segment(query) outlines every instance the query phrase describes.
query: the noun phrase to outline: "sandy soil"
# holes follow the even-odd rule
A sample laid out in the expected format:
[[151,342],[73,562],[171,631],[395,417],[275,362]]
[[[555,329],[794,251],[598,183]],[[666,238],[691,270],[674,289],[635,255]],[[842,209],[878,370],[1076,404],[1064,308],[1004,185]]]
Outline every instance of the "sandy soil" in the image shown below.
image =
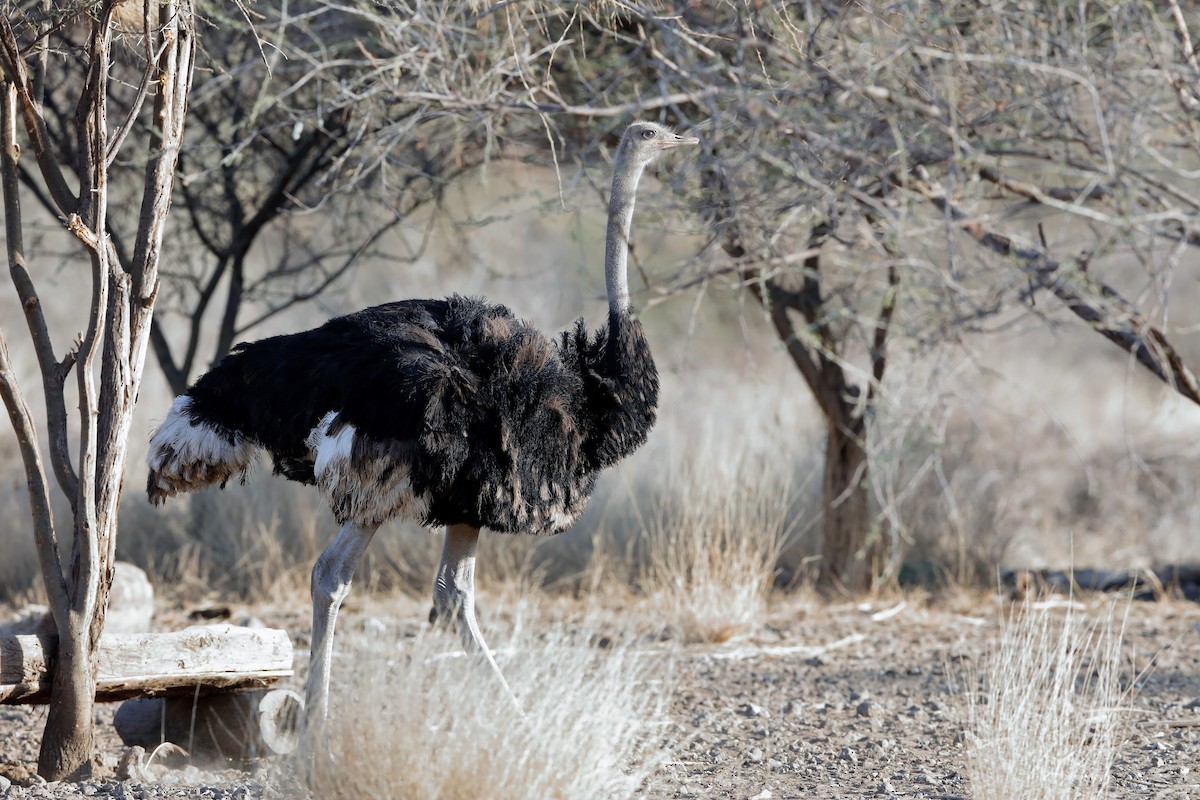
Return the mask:
[[[716,645],[688,645],[678,661],[678,687],[670,707],[671,739],[677,742],[660,786],[649,797],[724,797],[769,800],[794,798],[895,797],[948,800],[973,796],[964,771],[961,677],[981,670],[997,630],[1002,602],[957,598],[930,603],[912,598],[867,605],[782,604],[772,615],[771,625],[749,639]],[[1125,740],[1113,770],[1112,798],[1186,798],[1200,795],[1200,606],[1180,601],[1135,604],[1129,613],[1125,648],[1129,674],[1136,683],[1124,718]],[[111,728],[113,705],[99,709],[97,779],[80,784],[45,785],[32,774],[44,708],[0,706],[0,798],[120,797],[125,798],[276,798],[302,795],[283,764],[264,764],[251,771],[200,769],[190,766],[165,771],[155,784],[113,778],[124,749]],[[301,626],[298,615],[271,609],[255,609],[270,625]]]

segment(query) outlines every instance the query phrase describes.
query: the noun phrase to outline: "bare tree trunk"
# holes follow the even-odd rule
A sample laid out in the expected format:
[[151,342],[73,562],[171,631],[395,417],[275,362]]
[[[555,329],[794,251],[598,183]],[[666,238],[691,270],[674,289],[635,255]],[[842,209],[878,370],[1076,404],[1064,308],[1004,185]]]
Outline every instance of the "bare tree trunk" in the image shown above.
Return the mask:
[[872,589],[882,573],[885,541],[873,531],[867,487],[868,462],[864,439],[865,429],[861,418],[848,415],[845,419],[828,422],[824,465],[822,507],[823,511],[822,574],[825,581],[854,592]]
[[[887,286],[875,324],[871,361],[871,381],[866,390],[866,403],[858,402],[862,391],[849,381],[838,352],[839,338],[827,321],[833,316],[821,289],[821,246],[834,229],[827,220],[811,227],[802,277],[797,287],[786,287],[752,261],[740,270],[743,279],[769,315],[776,333],[813,395],[825,419],[827,435],[823,477],[821,582],[851,593],[871,592],[882,577],[889,543],[884,529],[874,526],[868,483],[867,425],[863,415],[874,400],[887,366],[886,344],[894,309],[898,274],[894,266],[887,268]],[[721,176],[714,173],[706,176],[718,212],[726,212],[723,248],[730,257],[741,261],[749,256],[732,212],[730,193]],[[797,327],[791,313],[799,314],[806,324]]]
[[[95,17],[85,16],[90,29],[84,55],[88,73],[76,105],[77,152],[64,154],[79,181],[77,196],[68,186],[58,154],[52,150],[41,113],[42,103],[39,60],[55,27],[42,29],[33,47],[22,49],[7,15],[0,18],[0,71],[4,77],[0,157],[10,272],[25,312],[45,387],[52,460],[60,487],[72,502],[72,556],[66,570],[60,560],[37,434],[9,363],[2,329],[0,333],[0,392],[17,433],[28,478],[37,550],[58,635],[51,685],[51,700],[39,756],[39,775],[50,781],[85,777],[91,773],[94,722],[96,650],[103,627],[114,567],[118,511],[132,411],[140,386],[158,280],[158,263],[192,75],[193,11],[190,0],[144,3],[145,16],[161,10],[164,25],[156,28],[145,19],[144,55],[140,92],[119,128],[109,135],[108,83],[115,79],[110,59],[115,1],[106,0]],[[22,118],[43,181],[68,229],[86,252],[91,266],[91,302],[86,327],[77,346],[57,360],[30,269],[26,268],[17,180],[20,147],[16,141],[17,117]],[[153,87],[155,100],[148,134],[144,188],[133,262],[124,266],[116,255],[108,215],[108,177],[123,143],[143,112],[142,102]],[[71,465],[61,389],[72,368],[79,398],[78,462]]]
[[93,746],[95,685],[92,667],[92,651],[84,634],[61,639],[54,662],[51,696],[46,724],[39,752],[38,773],[48,780],[77,780],[88,777],[91,773]]
[[854,593],[872,591],[881,577],[887,542],[873,527],[868,486],[867,428],[860,408],[849,399],[858,396],[858,388],[847,382],[843,368],[827,353],[815,353],[803,343],[788,317],[787,295],[768,286],[770,311],[778,334],[809,385],[825,417],[827,433],[823,475],[821,576],[823,583]]

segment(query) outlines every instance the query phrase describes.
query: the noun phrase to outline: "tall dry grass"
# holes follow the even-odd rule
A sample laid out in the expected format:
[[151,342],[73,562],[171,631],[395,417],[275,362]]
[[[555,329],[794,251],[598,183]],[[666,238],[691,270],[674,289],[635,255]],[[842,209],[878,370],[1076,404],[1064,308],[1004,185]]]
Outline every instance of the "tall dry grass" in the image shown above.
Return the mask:
[[637,526],[639,547],[608,547],[600,558],[635,559],[637,563],[596,568],[617,574],[623,565],[645,600],[644,607],[685,640],[719,642],[751,632],[763,623],[781,554],[800,518],[796,508],[800,490],[791,462],[774,454],[756,454],[723,446],[721,437],[709,437],[684,447],[674,457],[666,458],[659,485],[630,497],[630,515]]
[[247,602],[267,602],[288,598],[307,590],[310,569],[325,540],[331,538],[333,521],[314,494],[269,476],[261,465],[245,486],[233,485],[226,489],[179,496],[160,508],[150,506],[141,494],[124,498],[117,557],[134,561],[147,570],[154,584],[168,588],[179,600],[190,601],[216,597]]
[[[537,587],[618,598],[622,592],[651,595],[670,625],[690,639],[717,640],[744,632],[761,610],[777,568],[790,575],[814,550],[819,534],[820,441],[802,440],[774,453],[761,445],[765,437],[736,438],[742,429],[706,431],[698,429],[664,436],[604,476],[586,515],[572,530],[555,537],[487,536],[480,550],[479,585]],[[923,583],[988,584],[1005,564],[1036,568],[1074,563],[1086,565],[1177,563],[1193,559],[1197,506],[1193,475],[1200,452],[1186,443],[1097,448],[1066,466],[1051,450],[1015,446],[1015,440],[1050,442],[1055,448],[1068,446],[1035,421],[1012,426],[1006,437],[952,420],[936,431],[917,430],[883,439],[872,455],[872,488],[906,547],[906,576]],[[336,532],[336,523],[314,492],[268,475],[264,466],[248,485],[177,498],[163,508],[152,508],[136,491],[126,493],[117,556],[145,568],[157,585],[190,600],[208,596],[254,602],[306,594],[312,562]],[[378,533],[356,578],[356,591],[391,590],[426,596],[440,549],[440,534],[413,526],[387,525]],[[0,602],[20,602],[38,593],[38,572],[20,463],[10,457],[0,467]],[[70,515],[64,499],[55,495],[56,518],[65,525]],[[132,466],[129,487],[145,478]]]
[[1104,797],[1121,739],[1121,715],[1127,699],[1121,680],[1121,650],[1125,620],[1116,618],[1111,607],[1092,620],[1074,612],[1062,617],[1050,611],[1033,611],[1028,607],[1014,620],[1006,624],[988,664],[985,685],[968,692],[966,710],[968,743],[965,766],[976,800],[1057,800]]
[[665,678],[672,671],[624,649],[593,649],[586,625],[569,632],[542,621],[526,624],[518,620],[515,632],[499,635],[506,643],[495,655],[525,713],[519,714],[477,661],[463,656],[456,637],[430,630],[411,638],[354,645],[352,657],[340,659],[341,675],[330,724],[332,759],[319,764],[315,779],[316,795],[331,798],[363,797],[519,800],[538,798],[625,798],[643,795],[668,755],[663,705],[672,688]]

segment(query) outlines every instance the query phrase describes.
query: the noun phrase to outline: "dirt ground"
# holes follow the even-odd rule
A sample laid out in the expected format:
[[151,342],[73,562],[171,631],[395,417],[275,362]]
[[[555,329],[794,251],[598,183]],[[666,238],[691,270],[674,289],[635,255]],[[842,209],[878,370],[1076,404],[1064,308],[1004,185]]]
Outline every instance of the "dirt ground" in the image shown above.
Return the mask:
[[[648,798],[721,797],[769,800],[796,798],[896,797],[947,800],[973,797],[964,769],[962,677],[982,670],[1005,604],[997,600],[956,597],[932,601],[911,597],[864,605],[785,601],[774,608],[770,624],[751,638],[714,645],[687,645],[676,661],[678,689],[670,702],[670,739],[676,743],[659,785]],[[1125,740],[1113,769],[1112,798],[1200,798],[1200,606],[1180,600],[1132,605],[1125,633],[1126,673],[1135,684],[1124,715]],[[112,776],[124,751],[111,726],[114,704],[99,709],[97,779],[78,785],[44,785],[32,775],[44,708],[0,706],[0,798],[120,797],[125,798],[273,798],[302,796],[286,765],[264,764],[251,771],[181,768],[166,771],[156,784],[118,781]],[[271,609],[254,609],[265,622],[299,631],[300,615]],[[350,628],[367,611],[350,608],[343,624]],[[415,620],[397,618],[384,624],[415,625]],[[386,604],[373,603],[369,613],[375,617]],[[1105,601],[1091,598],[1085,604],[1092,610]],[[405,600],[403,614],[410,614],[415,604]],[[298,651],[308,644],[297,636]]]

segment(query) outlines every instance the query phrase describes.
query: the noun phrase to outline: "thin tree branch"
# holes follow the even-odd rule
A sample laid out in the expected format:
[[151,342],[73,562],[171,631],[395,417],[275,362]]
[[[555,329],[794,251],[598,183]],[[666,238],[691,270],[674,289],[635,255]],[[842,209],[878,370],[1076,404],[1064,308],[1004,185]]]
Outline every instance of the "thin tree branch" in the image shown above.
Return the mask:
[[[61,427],[59,431],[51,430],[52,463],[56,470],[65,469],[57,476],[66,491],[74,477],[70,469],[65,433],[66,423],[62,392],[62,382],[53,353],[40,303],[25,265],[17,168],[19,147],[16,141],[17,94],[10,82],[4,82],[0,108],[0,168],[5,214],[6,247],[12,277],[23,306],[42,376],[48,412]],[[24,466],[33,524],[35,545],[44,582],[55,620],[65,622],[68,609],[65,580],[60,558],[49,493],[35,425],[11,364],[5,338],[0,330],[0,392],[16,435]],[[54,455],[65,456],[61,462]]]
[[47,427],[50,443],[50,458],[57,482],[75,509],[77,480],[71,461],[64,392],[65,380],[71,365],[70,357],[61,364],[57,360],[40,298],[25,261],[22,226],[23,220],[19,197],[19,145],[16,140],[17,93],[13,84],[5,82],[3,86],[4,97],[0,99],[0,146],[2,150],[0,168],[5,214],[5,225],[10,275],[25,313],[27,325],[41,374],[47,417]]
[[886,344],[895,309],[899,280],[898,271],[894,262],[888,264],[888,287],[885,291],[879,314],[876,319],[871,353],[872,369],[872,380],[868,389],[868,404],[875,400],[878,390],[882,383],[888,362]]
[[61,214],[65,215],[74,211],[77,199],[68,186],[58,162],[49,146],[45,123],[33,94],[33,86],[29,78],[24,60],[6,14],[0,14],[0,66],[8,79],[17,89],[25,125],[35,156],[48,188]]
[[402,222],[403,218],[395,218],[386,225],[377,227],[341,264],[324,276],[322,280],[306,290],[292,293],[286,301],[258,315],[235,329],[235,335],[240,335],[298,304],[308,301],[317,297],[348,272],[377,241]]
[[426,91],[411,91],[397,97],[393,102],[400,103],[421,102],[434,104],[445,110],[485,112],[508,111],[528,111],[543,114],[559,114],[588,118],[605,118],[622,117],[686,103],[696,103],[718,91],[714,86],[701,90],[675,93],[609,106],[574,105],[561,102],[540,103],[529,101],[478,101],[447,93],[438,93]]
[[1195,403],[1200,404],[1200,381],[1163,333],[1143,318],[1134,306],[1109,285],[1091,278],[1081,271],[1069,274],[1062,264],[1036,248],[1017,245],[1010,237],[991,230],[952,204],[944,188],[926,176],[908,181],[909,187],[919,193],[980,244],[998,254],[1013,258],[1033,279],[1036,287],[1048,289],[1066,305],[1068,309],[1100,334],[1127,352],[1153,374],[1178,393]]
[[49,490],[37,442],[37,431],[28,406],[21,392],[12,367],[5,338],[0,329],[0,398],[4,403],[15,432],[25,471],[28,495],[34,528],[34,539],[44,584],[55,621],[65,621],[68,610],[68,598],[50,502]]
[[87,53],[88,72],[78,105],[77,120],[77,139],[82,143],[80,173],[81,192],[79,213],[69,216],[68,226],[85,245],[91,261],[92,293],[89,320],[79,348],[75,373],[80,406],[78,509],[75,519],[72,553],[71,607],[88,631],[96,621],[103,622],[103,600],[98,591],[105,573],[100,538],[103,529],[97,500],[100,471],[98,448],[105,423],[100,417],[102,385],[98,386],[95,365],[101,354],[110,308],[110,263],[106,243],[107,209],[106,128],[112,4],[106,4],[99,19],[91,22]]
[[[140,113],[157,69],[157,64],[169,43],[164,42],[160,47],[157,54],[152,53],[147,45],[147,62],[135,98],[131,104],[125,119],[116,129],[108,144],[106,152],[106,166],[111,166],[128,135],[136,119]],[[148,32],[145,37],[149,40],[150,36]]]
[[159,289],[161,253],[167,215],[181,147],[188,100],[191,90],[196,42],[192,26],[193,12],[186,0],[184,10],[171,3],[162,8],[168,15],[167,25],[172,32],[170,41],[165,39],[158,55],[159,84],[154,107],[154,118],[159,121],[150,143],[153,156],[147,164],[141,211],[132,268],[136,308],[133,324],[133,347],[135,353],[146,346],[146,336],[171,387],[176,394],[183,394],[189,373],[176,365],[168,341],[153,316],[152,311]]

